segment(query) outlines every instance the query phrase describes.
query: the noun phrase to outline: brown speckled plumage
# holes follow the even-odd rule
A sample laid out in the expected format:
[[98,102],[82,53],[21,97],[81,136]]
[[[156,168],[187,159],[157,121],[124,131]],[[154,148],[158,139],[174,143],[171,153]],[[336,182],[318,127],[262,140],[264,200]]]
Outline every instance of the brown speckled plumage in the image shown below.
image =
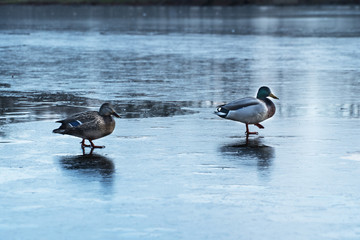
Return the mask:
[[115,127],[115,121],[112,116],[113,115],[116,117],[120,117],[114,110],[112,106],[108,103],[104,103],[100,108],[99,112],[95,111],[89,111],[76,114],[69,117],[63,120],[57,121],[62,124],[58,129],[54,129],[53,132],[56,133],[70,135],[78,137],[83,139],[82,146],[88,146],[84,144],[84,140],[86,139],[90,141],[92,147],[97,147],[91,141],[108,135],[112,133]]

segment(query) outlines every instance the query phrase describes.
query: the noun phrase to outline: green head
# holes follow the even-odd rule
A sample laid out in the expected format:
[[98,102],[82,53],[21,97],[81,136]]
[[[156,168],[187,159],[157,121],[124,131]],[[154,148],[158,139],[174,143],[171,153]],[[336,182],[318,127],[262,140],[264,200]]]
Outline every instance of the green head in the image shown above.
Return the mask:
[[116,117],[120,118],[120,117],[115,111],[110,103],[105,103],[100,107],[99,114],[102,116],[109,116],[114,115]]
[[265,86],[261,86],[263,87],[260,87],[257,94],[257,98],[260,99],[265,99],[267,97],[271,97],[275,99],[280,99],[273,94],[271,92],[270,88]]

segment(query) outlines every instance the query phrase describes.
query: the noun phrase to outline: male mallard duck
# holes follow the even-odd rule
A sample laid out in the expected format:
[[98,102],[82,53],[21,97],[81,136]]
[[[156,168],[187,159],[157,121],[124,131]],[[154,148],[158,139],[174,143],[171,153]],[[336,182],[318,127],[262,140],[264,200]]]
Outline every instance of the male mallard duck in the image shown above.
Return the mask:
[[[102,148],[105,146],[95,146],[92,141],[93,140],[106,136],[112,133],[115,127],[115,121],[112,116],[113,115],[118,118],[121,118],[114,110],[110,103],[105,103],[100,107],[99,112],[95,111],[89,111],[76,114],[69,117],[63,120],[57,121],[62,124],[58,129],[54,129],[53,133],[65,134],[74,136],[79,137],[83,139],[81,143],[82,148],[86,147],[97,148]],[[91,145],[85,145],[85,138],[89,141]]]
[[271,117],[275,114],[276,109],[274,103],[266,97],[271,97],[275,99],[279,99],[274,95],[273,95],[268,87],[264,86],[258,89],[257,98],[251,97],[246,97],[217,107],[217,112],[214,113],[223,118],[241,122],[246,124],[246,134],[257,134],[257,132],[249,132],[248,124],[253,124],[260,128],[265,128],[259,123]]

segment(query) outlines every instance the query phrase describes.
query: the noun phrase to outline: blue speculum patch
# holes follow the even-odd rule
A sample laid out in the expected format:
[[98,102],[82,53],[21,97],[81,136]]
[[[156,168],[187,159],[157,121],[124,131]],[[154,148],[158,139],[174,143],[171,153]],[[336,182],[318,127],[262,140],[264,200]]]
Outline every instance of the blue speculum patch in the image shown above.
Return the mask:
[[76,127],[82,124],[81,123],[81,122],[77,120],[75,121],[69,122],[69,125],[72,127]]

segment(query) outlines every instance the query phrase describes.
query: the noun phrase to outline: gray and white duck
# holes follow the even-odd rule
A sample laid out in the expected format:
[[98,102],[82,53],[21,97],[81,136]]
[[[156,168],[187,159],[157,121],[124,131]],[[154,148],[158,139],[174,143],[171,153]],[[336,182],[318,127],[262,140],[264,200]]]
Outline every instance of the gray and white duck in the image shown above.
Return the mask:
[[218,106],[215,114],[223,118],[240,122],[244,123],[246,126],[246,135],[253,134],[259,134],[256,132],[250,132],[248,125],[253,124],[261,129],[265,127],[259,123],[272,117],[275,113],[276,109],[275,104],[267,97],[271,97],[275,99],[278,99],[271,91],[269,87],[264,86],[259,88],[256,98],[252,97],[247,97],[236,100],[229,103]]

